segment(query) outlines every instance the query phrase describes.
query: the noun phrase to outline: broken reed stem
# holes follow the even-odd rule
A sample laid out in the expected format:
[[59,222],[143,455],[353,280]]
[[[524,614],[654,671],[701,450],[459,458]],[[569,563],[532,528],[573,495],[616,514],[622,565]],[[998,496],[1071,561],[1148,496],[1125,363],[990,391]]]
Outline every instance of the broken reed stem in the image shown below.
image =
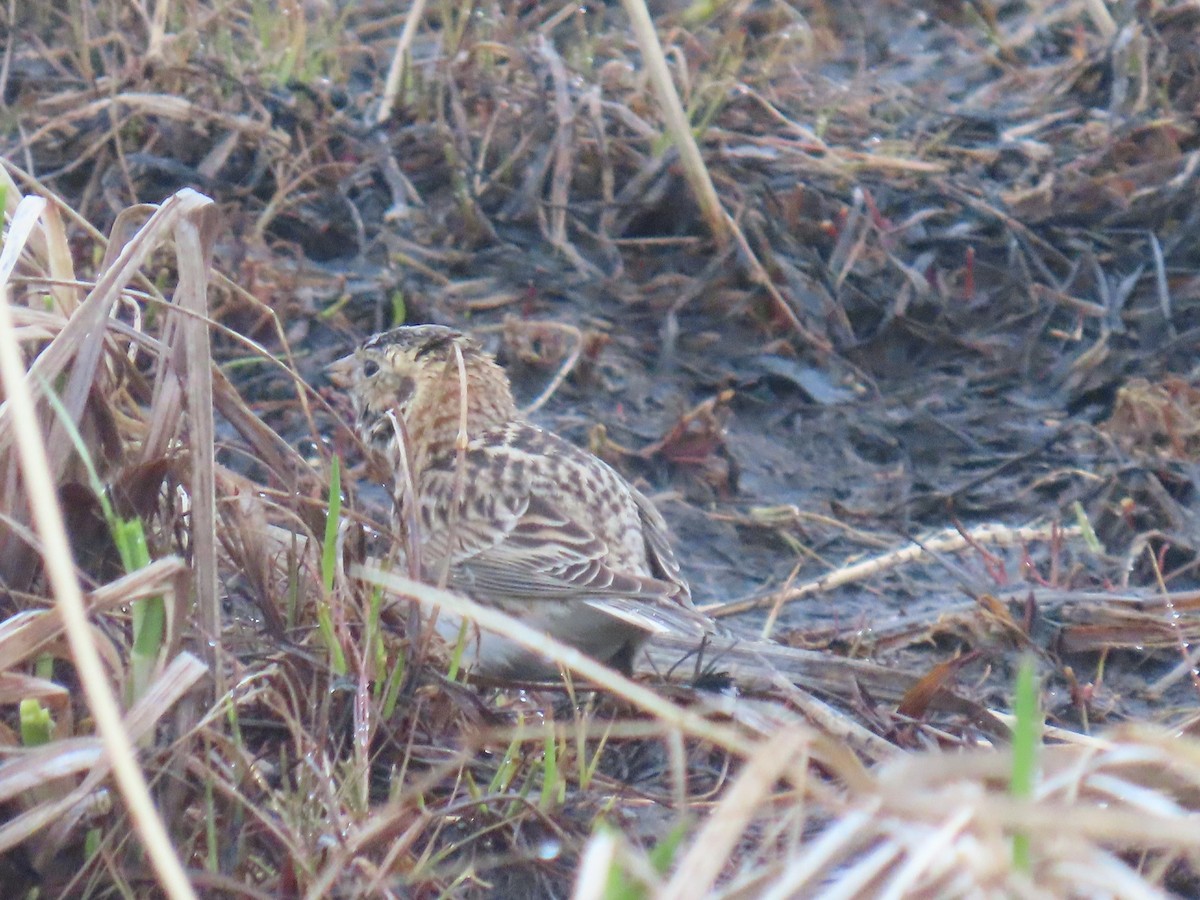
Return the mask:
[[212,200],[186,188],[178,196],[187,195],[185,209],[174,229],[179,280],[175,300],[177,307],[189,314],[182,317],[178,332],[184,344],[187,377],[185,384],[191,467],[191,541],[193,549],[197,612],[205,639],[205,658],[214,674],[216,696],[224,695],[224,680],[219,662],[222,630],[221,606],[218,585],[215,467],[215,427],[213,407],[212,359],[207,296],[208,273],[215,236],[215,206]]
[[884,571],[940,553],[955,552],[974,545],[1006,545],[1048,539],[1056,533],[1063,538],[1080,536],[1081,530],[1076,526],[1030,526],[1014,528],[990,523],[965,532],[951,530],[920,540],[915,540],[899,548],[863,561],[844,566],[813,580],[771,594],[723,604],[716,604],[700,607],[701,611],[714,618],[722,618],[757,608],[772,607],[762,631],[762,639],[768,639],[783,605],[808,596],[860,581]]
[[375,118],[375,124],[382,124],[391,116],[399,95],[403,74],[409,62],[409,53],[417,27],[423,17],[427,0],[414,0],[397,43],[386,78],[383,94]]
[[689,120],[676,90],[650,14],[643,0],[621,0],[640,50],[649,80],[661,106],[667,132],[678,150],[685,175],[713,237],[722,248],[731,240],[730,220],[722,206],[693,134]]

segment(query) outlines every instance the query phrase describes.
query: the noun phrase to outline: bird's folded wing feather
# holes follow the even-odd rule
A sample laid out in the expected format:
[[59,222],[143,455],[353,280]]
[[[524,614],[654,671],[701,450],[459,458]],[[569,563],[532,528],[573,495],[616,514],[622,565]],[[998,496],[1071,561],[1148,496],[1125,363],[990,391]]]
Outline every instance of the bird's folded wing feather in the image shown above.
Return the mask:
[[[551,501],[540,497],[526,496],[517,498],[488,518],[472,516],[465,508],[454,526],[450,564],[451,584],[473,594],[504,599],[547,600],[612,595],[648,601],[670,597],[675,591],[675,585],[647,576],[613,570],[604,560],[611,554],[608,545],[591,530],[563,514]],[[444,556],[445,538],[430,547],[434,559]]]
[[462,522],[461,547],[451,563],[451,585],[480,599],[515,600],[579,601],[647,632],[701,635],[713,631],[713,622],[692,607],[685,588],[681,593],[681,583],[612,570],[604,561],[610,552],[607,544],[589,529],[563,515],[548,499],[529,496],[512,509],[504,530],[489,529],[489,535],[473,534],[469,522]]
[[652,634],[668,634],[697,637],[720,632],[715,622],[692,607],[675,603],[631,601],[623,597],[604,597],[585,600],[588,605],[628,624]]
[[[581,601],[645,631],[701,634],[712,630],[712,622],[692,607],[689,593],[668,540],[665,522],[647,498],[632,490],[645,540],[648,568],[657,577],[617,569],[610,565],[614,549],[592,528],[565,512],[555,500],[531,489],[513,490],[511,484],[507,490],[497,490],[485,514],[468,502],[460,506],[458,520],[428,536],[424,546],[430,575],[435,576],[449,551],[449,585],[481,601]],[[425,491],[444,497],[453,492],[453,465],[428,473],[437,479],[426,483]],[[468,455],[465,476],[477,489],[490,466]],[[489,448],[493,457],[499,449]]]
[[682,575],[679,563],[668,538],[668,531],[665,521],[653,503],[639,491],[630,487],[642,524],[642,529],[647,551],[647,556],[653,571],[660,577],[676,585],[678,597],[683,604],[690,606],[690,591]]

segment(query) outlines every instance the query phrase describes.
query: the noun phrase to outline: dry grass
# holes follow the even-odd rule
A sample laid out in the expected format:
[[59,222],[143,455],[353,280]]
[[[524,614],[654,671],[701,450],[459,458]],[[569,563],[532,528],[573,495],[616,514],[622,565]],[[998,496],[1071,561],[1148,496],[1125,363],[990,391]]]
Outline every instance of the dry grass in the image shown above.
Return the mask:
[[[711,610],[728,618],[769,607],[760,641],[720,639],[701,649],[662,640],[649,655],[656,672],[631,681],[493,611],[404,578],[380,564],[366,468],[345,468],[345,520],[327,523],[332,455],[361,458],[330,396],[311,386],[331,349],[326,322],[362,332],[410,312],[469,321],[524,302],[496,257],[555,261],[544,282],[566,296],[598,281],[625,305],[652,309],[669,359],[684,316],[750,324],[785,362],[807,352],[861,375],[861,344],[898,321],[912,345],[995,358],[1082,397],[1123,352],[1123,328],[1188,348],[1196,280],[1185,238],[1195,213],[1194,71],[1184,40],[1200,14],[1183,2],[1117,21],[1098,3],[1033,4],[1019,17],[985,3],[938,5],[966,63],[947,77],[974,79],[961,121],[926,121],[917,97],[876,85],[840,92],[809,73],[846,33],[831,5],[739,4],[661,13],[655,51],[611,10],[413,6],[332,7],[74,3],[70,12],[8,9],[0,85],[14,122],[4,124],[4,242],[0,257],[0,810],[0,871],[15,896],[479,896],[677,897],[1166,896],[1200,884],[1200,749],[1186,705],[1168,728],[1132,723],[1098,736],[1048,727],[1033,747],[1009,747],[1009,718],[959,674],[987,654],[981,685],[1022,649],[1074,680],[1064,655],[1165,647],[1181,664],[1146,690],[1152,699],[1199,678],[1194,651],[1200,602],[1185,580],[1197,543],[1182,489],[1195,464],[1195,389],[1191,376],[1130,380],[1103,429],[1115,448],[1156,459],[1143,507],[1113,478],[1092,517],[1125,554],[1103,555],[1087,512],[1073,526],[977,527],[879,547],[878,536],[782,505],[735,516],[737,526],[793,535],[799,525],[851,535],[872,554]],[[788,604],[932,561],[963,577],[970,600],[825,637],[866,653],[958,641],[921,670],[770,642]],[[464,684],[415,612],[442,606],[558,659],[569,679],[523,690]],[[733,489],[721,456],[726,385],[639,452],[597,435],[601,452],[693,465],[714,493]],[[569,377],[586,378],[604,345],[599,304],[576,325],[504,324],[504,338],[555,367],[538,407]],[[1005,587],[998,547],[1015,545],[1039,589]],[[1116,246],[1136,231],[1145,263],[1123,278]],[[144,557],[112,538],[121,522],[141,523]],[[1019,757],[1036,768],[1032,797],[1010,786]],[[1119,592],[1082,579],[1089,567],[1126,579]],[[1045,477],[1097,481],[1082,462]],[[320,263],[340,254],[364,263],[332,275]],[[1071,683],[1085,720],[1095,685]],[[952,133],[978,125],[993,139],[972,143]],[[964,557],[997,577],[979,587]]]

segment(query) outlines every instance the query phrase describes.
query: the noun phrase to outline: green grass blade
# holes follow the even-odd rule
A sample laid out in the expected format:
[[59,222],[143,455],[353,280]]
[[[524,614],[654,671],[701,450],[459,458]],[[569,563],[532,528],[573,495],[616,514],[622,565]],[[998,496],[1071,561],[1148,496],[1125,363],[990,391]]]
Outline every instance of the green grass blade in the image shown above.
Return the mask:
[[35,747],[44,745],[50,742],[52,738],[53,722],[50,711],[35,699],[22,699],[19,705],[20,732],[23,747]]
[[334,455],[331,460],[329,497],[322,556],[322,581],[326,595],[331,594],[336,568],[337,534],[339,525],[341,508],[340,467],[340,456]]
[[543,775],[542,789],[539,801],[539,809],[545,812],[553,809],[559,801],[563,786],[560,782],[558,768],[557,740],[553,722],[547,721],[545,725]]
[[318,627],[329,651],[331,668],[337,676],[346,675],[347,665],[344,652],[338,640],[333,625],[331,606],[334,579],[336,571],[337,539],[341,510],[340,457],[334,454],[331,462],[329,499],[321,561],[323,593],[317,607]]
[[[1035,660],[1027,654],[1022,660],[1018,669],[1015,691],[1014,706],[1015,721],[1012,748],[1013,760],[1010,784],[1010,794],[1016,799],[1027,800],[1032,798],[1037,774],[1038,758],[1042,736],[1043,723],[1039,705],[1039,690],[1035,672]],[[1018,872],[1029,873],[1032,867],[1029,834],[1018,831],[1013,837],[1013,866]]]

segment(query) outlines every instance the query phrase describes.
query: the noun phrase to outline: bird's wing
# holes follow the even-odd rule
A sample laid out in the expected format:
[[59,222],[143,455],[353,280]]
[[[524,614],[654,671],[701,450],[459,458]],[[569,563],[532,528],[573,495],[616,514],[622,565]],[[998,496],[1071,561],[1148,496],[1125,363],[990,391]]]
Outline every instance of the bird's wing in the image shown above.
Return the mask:
[[[647,575],[616,568],[610,564],[615,552],[599,530],[566,511],[546,490],[535,490],[528,481],[493,487],[489,482],[507,448],[492,446],[482,453],[468,452],[462,461],[461,485],[470,487],[473,501],[460,504],[457,521],[430,529],[423,543],[426,576],[437,579],[448,553],[449,585],[484,602],[580,600],[642,630],[699,633],[711,630],[711,621],[693,608],[675,556],[669,544],[665,522],[646,498],[632,488],[648,561]],[[422,501],[446,510],[455,487],[455,465],[448,463],[428,470]]]
[[655,575],[659,578],[677,586],[677,595],[682,603],[690,606],[690,591],[682,575],[680,565],[668,538],[668,530],[664,519],[652,502],[639,491],[631,487],[630,489],[637,507],[642,526],[648,560]]
[[[610,555],[610,546],[591,529],[563,513],[554,502],[546,498],[527,494],[499,501],[489,517],[474,515],[469,507],[462,509],[454,530],[450,562],[451,584],[480,598],[546,600],[609,596],[647,600],[666,599],[677,591],[673,583],[646,576],[615,570],[605,562]],[[444,545],[434,548],[434,560],[444,555]]]
[[681,604],[676,597],[673,602],[656,602],[648,603],[643,600],[630,600],[624,597],[604,597],[585,600],[586,604],[612,617],[649,633],[699,636],[720,633],[716,623],[689,604]]
[[713,622],[693,608],[682,580],[666,580],[617,571],[604,562],[610,551],[605,542],[589,529],[561,513],[552,502],[530,495],[514,512],[505,531],[491,530],[488,538],[465,545],[450,567],[452,586],[482,600],[579,601],[646,632],[701,635],[713,631]]

